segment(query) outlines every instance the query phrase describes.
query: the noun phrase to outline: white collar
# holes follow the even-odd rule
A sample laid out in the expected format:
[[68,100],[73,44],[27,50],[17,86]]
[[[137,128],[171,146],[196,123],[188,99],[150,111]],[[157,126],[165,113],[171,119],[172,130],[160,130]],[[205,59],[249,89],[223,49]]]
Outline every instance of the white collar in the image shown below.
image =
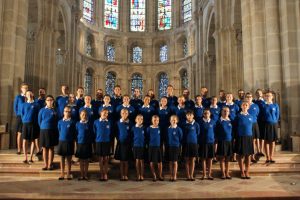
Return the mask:
[[142,123],[139,127],[136,123],[135,127],[140,128],[144,127],[143,126]]
[[25,97],[25,94],[21,93],[19,94],[23,97]]
[[53,109],[53,107],[48,107],[46,104],[45,108],[48,109]]
[[121,117],[120,121],[121,123],[126,122],[124,123],[129,123],[129,119],[128,119],[124,121]]
[[260,97],[256,100],[260,100],[264,101],[263,97]]
[[170,125],[169,128],[177,128],[177,124],[174,126]]
[[221,117],[220,120],[223,121],[231,121],[228,117],[228,119]]
[[77,97],[76,95],[76,100],[83,99],[83,97]]
[[194,119],[191,123],[187,121],[185,122],[188,124],[194,125],[195,121]]
[[71,121],[71,118],[66,119],[64,118],[63,117],[63,121]]
[[62,95],[62,94],[59,96],[64,97],[68,97],[68,95]]
[[234,105],[234,102],[228,103],[226,101],[226,105],[230,105],[228,106]]
[[155,127],[152,125],[149,127],[154,128],[159,128],[159,126]]
[[27,101],[27,103],[34,103],[34,100],[30,101]]
[[69,103],[68,106],[73,107],[77,105],[74,103],[73,104]]
[[84,124],[88,123],[88,119],[87,121],[84,121],[80,120],[80,123],[84,123]]
[[168,107],[167,106],[165,107],[160,107],[160,110],[164,109],[165,111]]
[[218,108],[217,104],[216,106],[214,106],[210,105],[210,108]]
[[226,103],[226,100],[223,101],[219,100],[220,103]]
[[274,104],[273,103],[273,102],[268,103],[270,102],[264,102],[268,105]]
[[142,108],[150,108],[150,105],[146,106],[143,105]]
[[107,122],[109,120],[107,119],[103,119],[100,117],[99,121],[102,122],[103,121]]
[[130,105],[129,103],[126,107],[124,104],[121,105],[125,108],[129,108],[130,106]]
[[248,112],[244,113],[245,112],[241,111],[240,114],[245,115],[249,115],[249,113]]
[[203,106],[201,105],[199,106],[195,104],[195,108],[203,108]]
[[178,104],[177,108],[178,106],[178,109],[184,109],[185,107],[185,106],[184,104],[181,108]]
[[112,105],[110,104],[106,105],[104,104],[103,103],[103,107],[110,107]]
[[207,123],[208,123],[212,120],[211,119],[207,119],[203,118],[203,121]]
[[85,105],[84,108],[92,108],[92,105],[88,106]]

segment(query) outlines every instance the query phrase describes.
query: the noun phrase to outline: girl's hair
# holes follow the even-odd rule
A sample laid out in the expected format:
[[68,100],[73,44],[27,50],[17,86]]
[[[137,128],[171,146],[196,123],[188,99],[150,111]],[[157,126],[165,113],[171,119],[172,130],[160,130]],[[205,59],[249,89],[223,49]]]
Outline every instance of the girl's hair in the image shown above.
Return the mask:
[[152,119],[158,118],[159,120],[159,116],[157,115],[153,115],[151,119],[154,120]]
[[122,111],[126,111],[128,114],[129,112],[127,108],[123,108],[122,110],[121,108],[120,114]]
[[109,96],[111,95],[105,94],[103,98],[107,97],[112,98]]
[[222,110],[229,109],[230,110],[228,106],[224,106],[223,108],[222,106]]
[[186,115],[194,115],[194,112],[192,110],[188,110],[186,113]]
[[83,109],[80,113],[80,117],[82,113],[85,113],[87,116],[88,114],[87,110]]
[[71,110],[71,107],[67,105],[67,106],[64,107],[65,110],[66,108],[70,110]]
[[47,99],[48,98],[52,98],[50,99],[54,100],[54,97],[51,95],[47,95],[46,98]]
[[176,119],[178,123],[179,119],[177,115],[171,115],[170,117],[170,121],[172,118],[176,118]]
[[139,114],[138,114],[135,119],[137,119],[139,117],[143,118],[143,115]]
[[110,111],[106,108],[104,108],[98,113],[101,113],[105,111],[109,112]]

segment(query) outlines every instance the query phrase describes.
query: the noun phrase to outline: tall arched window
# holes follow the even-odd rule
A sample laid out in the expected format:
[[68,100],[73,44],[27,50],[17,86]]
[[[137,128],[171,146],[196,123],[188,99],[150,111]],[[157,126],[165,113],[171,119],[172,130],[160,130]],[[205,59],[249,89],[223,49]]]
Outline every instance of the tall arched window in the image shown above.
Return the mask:
[[92,70],[88,69],[87,69],[85,74],[84,89],[86,94],[88,95],[92,95],[93,85],[93,74]]
[[168,46],[166,45],[162,45],[161,47],[160,45],[160,49],[159,56],[160,62],[166,62],[168,59]]
[[167,87],[169,84],[168,75],[165,73],[160,73],[158,77],[159,84],[158,87],[158,94],[159,98],[160,98],[167,95]]
[[182,15],[183,23],[190,21],[192,18],[192,0],[182,0]]
[[146,9],[146,0],[131,0],[130,18],[130,27],[131,31],[136,31],[141,32],[145,31],[145,27]]
[[132,75],[131,82],[131,94],[133,95],[134,90],[135,88],[139,88],[141,94],[142,96],[143,91],[142,93],[143,89],[143,81],[142,76],[143,75],[139,74],[136,73]]
[[135,46],[134,48],[133,46],[132,53],[132,62],[135,63],[142,63],[142,55],[143,51],[141,47],[137,46]]
[[115,60],[115,49],[114,44],[109,42],[108,44],[107,42],[106,49],[106,57],[107,61],[109,61],[114,62]]
[[117,0],[105,0],[104,11],[104,26],[105,28],[116,29],[114,30],[118,29],[119,21],[119,1]]
[[180,74],[181,78],[181,86],[182,90],[184,89],[188,89],[189,87],[189,83],[187,70],[185,69],[183,70],[182,70]]
[[188,56],[188,46],[187,39],[184,39],[183,44],[183,55],[184,57]]
[[94,0],[83,0],[83,17],[87,22],[92,23],[94,22]]
[[172,0],[158,0],[158,30],[166,30],[171,29],[172,21]]
[[114,88],[116,84],[116,76],[114,72],[108,72],[106,75],[106,79],[105,86],[106,84],[105,90],[106,94],[110,95],[112,97],[114,93]]

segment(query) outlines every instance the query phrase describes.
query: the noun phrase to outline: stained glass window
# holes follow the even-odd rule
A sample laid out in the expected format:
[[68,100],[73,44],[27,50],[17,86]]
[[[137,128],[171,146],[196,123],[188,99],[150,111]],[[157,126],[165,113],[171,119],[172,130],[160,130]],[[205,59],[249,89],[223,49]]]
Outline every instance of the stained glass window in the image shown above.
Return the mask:
[[162,45],[160,48],[160,55],[159,53],[160,62],[166,62],[168,59],[168,49],[167,45]]
[[143,82],[142,75],[138,74],[134,74],[132,75],[131,84],[131,92],[133,96],[134,90],[135,88],[139,88],[140,92],[141,96],[142,95],[143,87]]
[[183,70],[185,71],[182,71],[181,76],[181,81],[182,79],[181,85],[182,89],[188,89],[189,87],[189,82],[188,77],[187,70]]
[[105,28],[118,29],[119,15],[119,1],[117,0],[105,0],[104,13],[104,26]]
[[110,95],[112,97],[114,94],[114,88],[116,84],[116,77],[115,73],[111,72],[108,72],[106,75],[106,83],[105,81],[106,89],[105,87],[106,94]]
[[137,46],[135,47],[133,47],[132,52],[132,62],[135,63],[142,63],[142,48]]
[[185,39],[183,43],[183,55],[184,57],[188,56],[188,46],[187,39]]
[[184,23],[190,21],[192,18],[192,0],[182,0],[182,11],[183,21]]
[[130,23],[131,31],[137,31],[141,32],[145,31],[145,25],[146,7],[146,0],[131,0],[131,11],[130,9],[131,15],[130,13],[131,18],[130,19]]
[[160,74],[159,75],[158,79],[159,83],[158,87],[159,95],[158,93],[159,98],[160,98],[167,95],[167,87],[169,84],[169,82],[168,77],[166,73],[162,73]]
[[87,95],[92,95],[93,81],[93,76],[91,71],[90,70],[86,70],[84,85],[84,89]]
[[83,0],[83,17],[87,22],[92,23],[93,23],[94,19],[94,0]]
[[108,43],[106,46],[106,57],[107,61],[111,61],[111,62],[115,61],[115,48],[113,44],[112,43]]
[[172,0],[158,0],[158,29],[161,30],[166,30],[171,29],[172,21],[172,16],[171,18],[172,12],[172,3],[171,5]]

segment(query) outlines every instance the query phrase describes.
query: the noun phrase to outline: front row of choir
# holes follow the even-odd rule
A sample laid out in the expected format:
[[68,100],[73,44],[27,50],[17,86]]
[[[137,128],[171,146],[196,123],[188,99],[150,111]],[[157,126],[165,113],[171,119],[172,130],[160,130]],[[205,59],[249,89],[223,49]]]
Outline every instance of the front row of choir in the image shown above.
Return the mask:
[[[212,171],[212,160],[215,156],[219,157],[222,174],[222,179],[231,179],[229,172],[229,160],[233,153],[237,154],[242,179],[250,179],[249,169],[250,165],[250,157],[254,154],[253,143],[253,118],[248,112],[249,106],[249,102],[243,102],[241,106],[241,111],[234,122],[229,119],[230,110],[226,106],[222,108],[221,117],[217,122],[210,118],[211,113],[209,109],[204,110],[202,119],[199,123],[195,122],[193,111],[186,111],[186,122],[180,128],[177,124],[179,118],[175,115],[170,116],[170,125],[167,129],[167,133],[161,133],[161,129],[159,126],[159,115],[154,115],[151,120],[152,124],[148,127],[143,126],[143,115],[137,115],[135,119],[136,125],[132,125],[129,119],[129,111],[125,108],[120,111],[121,118],[117,123],[117,135],[118,143],[115,155],[116,159],[120,160],[120,164],[121,180],[128,181],[128,163],[132,155],[136,162],[137,180],[141,181],[144,180],[144,159],[149,160],[153,181],[160,180],[164,180],[162,172],[162,166],[163,156],[161,138],[161,134],[166,134],[166,143],[164,151],[169,162],[170,172],[170,181],[176,181],[177,178],[178,158],[185,158],[186,174],[187,180],[194,181],[194,175],[195,161],[197,157],[201,158],[203,173],[202,179],[206,179],[213,180]],[[71,167],[71,158],[76,148],[75,156],[79,158],[81,175],[78,180],[86,180],[88,171],[89,161],[94,152],[99,158],[100,174],[100,181],[108,181],[108,164],[110,153],[110,143],[113,126],[108,119],[109,112],[108,109],[102,109],[100,113],[100,118],[91,123],[88,119],[88,114],[86,110],[80,111],[80,120],[75,124],[71,118],[71,107],[65,106],[63,117],[58,123],[59,140],[57,153],[61,156],[61,173],[60,180],[64,179],[65,158],[67,162],[67,179],[71,179],[70,173]],[[43,150],[45,165],[44,170],[51,169],[53,158],[53,149],[57,144],[53,127],[48,127],[51,123],[53,96],[47,96],[46,101],[46,106],[44,112],[44,120],[40,122],[41,134],[40,140]],[[216,153],[214,146],[217,142],[218,147]],[[157,176],[155,168],[157,164],[158,174]],[[233,123],[235,123],[236,130],[233,129]]]

